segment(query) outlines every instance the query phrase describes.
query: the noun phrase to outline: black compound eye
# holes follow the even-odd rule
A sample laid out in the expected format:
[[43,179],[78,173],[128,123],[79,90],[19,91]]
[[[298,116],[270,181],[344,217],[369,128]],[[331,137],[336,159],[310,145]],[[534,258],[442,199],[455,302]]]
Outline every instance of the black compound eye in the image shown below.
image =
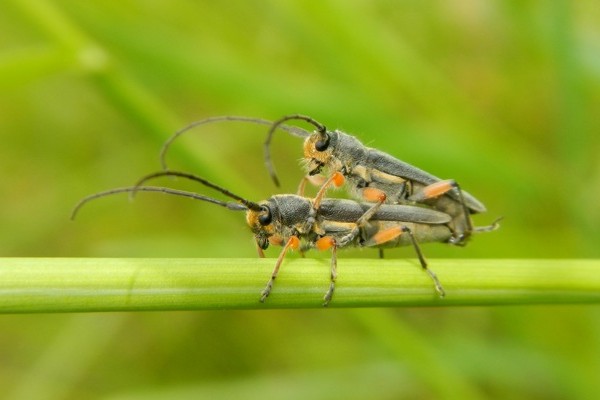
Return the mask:
[[265,209],[266,213],[259,216],[258,219],[259,223],[263,226],[269,225],[272,221],[272,216],[270,210],[267,208]]
[[321,152],[326,150],[328,148],[330,141],[330,137],[329,135],[325,133],[323,138],[319,140],[315,143],[315,148],[316,150]]

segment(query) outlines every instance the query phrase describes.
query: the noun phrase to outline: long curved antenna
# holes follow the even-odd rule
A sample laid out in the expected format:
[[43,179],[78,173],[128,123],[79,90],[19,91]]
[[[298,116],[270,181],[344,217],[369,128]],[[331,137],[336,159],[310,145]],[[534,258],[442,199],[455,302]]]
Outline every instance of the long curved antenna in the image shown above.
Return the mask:
[[[256,203],[243,198],[203,178],[193,174],[177,171],[160,171],[155,173],[149,174],[143,177],[136,183],[135,187],[139,187],[149,180],[164,176],[173,176],[185,178],[202,184],[211,188],[229,197],[238,201],[244,205],[245,209],[249,209],[255,211],[261,211],[265,208],[257,203]],[[136,194],[134,190],[132,194]]]
[[264,144],[264,156],[265,164],[271,178],[276,186],[279,187],[280,183],[271,159],[270,146],[273,135],[277,128],[283,128],[282,124],[287,121],[292,120],[302,120],[314,126],[319,134],[323,136],[326,135],[327,130],[325,126],[309,116],[298,114],[293,114],[285,116],[274,122],[272,124]]
[[135,192],[139,191],[158,192],[191,198],[197,200],[205,201],[236,211],[240,211],[247,210],[247,207],[238,203],[226,202],[205,196],[192,192],[162,187],[146,186],[134,186],[128,187],[117,188],[89,195],[78,202],[73,209],[70,219],[74,220],[81,207],[90,201],[98,198],[115,194],[127,192]]
[[[160,159],[161,165],[164,170],[167,170],[166,155],[173,141],[186,132],[198,126],[218,122],[229,121],[246,122],[265,125],[272,125],[274,122],[267,120],[258,118],[238,116],[217,116],[215,117],[211,117],[193,122],[177,131],[164,143],[160,153]],[[310,135],[310,132],[298,127],[288,126],[284,125],[279,128],[295,136],[304,138]]]

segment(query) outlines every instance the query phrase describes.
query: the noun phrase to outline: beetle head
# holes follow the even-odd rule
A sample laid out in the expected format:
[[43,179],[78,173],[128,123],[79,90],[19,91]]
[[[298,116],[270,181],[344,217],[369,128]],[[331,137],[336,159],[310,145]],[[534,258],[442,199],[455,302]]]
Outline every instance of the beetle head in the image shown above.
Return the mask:
[[320,173],[322,168],[330,164],[332,160],[334,147],[332,144],[330,132],[315,132],[306,139],[304,143],[304,156],[307,163],[307,168],[309,175],[314,175]]
[[267,204],[261,204],[261,209],[259,210],[248,209],[246,216],[246,221],[254,235],[257,243],[260,248],[264,250],[267,249],[276,230],[273,223],[273,218],[271,210]]

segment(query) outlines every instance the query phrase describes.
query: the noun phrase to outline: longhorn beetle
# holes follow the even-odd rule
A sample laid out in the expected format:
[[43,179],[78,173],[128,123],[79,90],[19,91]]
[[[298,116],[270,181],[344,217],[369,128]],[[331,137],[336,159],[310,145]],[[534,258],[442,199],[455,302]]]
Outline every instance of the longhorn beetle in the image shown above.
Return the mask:
[[[369,197],[372,192],[366,188],[374,188],[386,194],[385,201],[392,204],[423,204],[450,215],[452,220],[447,224],[453,233],[448,243],[459,245],[465,245],[472,232],[489,231],[497,229],[499,219],[486,227],[473,227],[470,215],[487,211],[485,206],[473,196],[462,190],[454,180],[443,180],[377,149],[365,147],[357,138],[338,130],[330,131],[322,124],[310,117],[298,114],[286,116],[274,122],[257,118],[234,116],[211,117],[191,123],[174,134],[165,142],[160,155],[163,169],[167,170],[165,156],[172,142],[182,134],[194,127],[210,123],[225,121],[247,122],[271,126],[264,144],[265,164],[274,183],[279,187],[279,182],[271,158],[271,143],[275,130],[282,129],[293,135],[304,139],[304,154],[308,175],[301,183],[298,194],[303,195],[303,189],[306,182],[326,168],[332,172],[339,171],[346,177],[351,194],[359,200],[378,202],[379,196]],[[282,124],[291,120],[299,120],[307,122],[315,127],[316,131],[312,133],[298,127]]]
[[498,221],[487,227],[473,227],[470,214],[485,212],[486,208],[480,201],[460,188],[457,182],[451,179],[442,180],[418,168],[399,160],[384,152],[364,146],[358,139],[339,130],[328,130],[324,125],[312,118],[304,115],[296,114],[285,116],[274,122],[269,131],[264,146],[266,166],[275,184],[280,185],[270,157],[270,144],[274,133],[279,126],[285,126],[288,131],[290,126],[281,125],[286,121],[297,120],[305,121],[317,129],[304,140],[304,155],[309,177],[318,174],[326,167],[331,172],[339,171],[346,177],[353,196],[368,201],[377,201],[370,198],[368,188],[374,188],[386,194],[385,201],[394,204],[421,204],[428,205],[451,216],[452,220],[448,225],[452,231],[452,236],[449,242],[458,245],[464,245],[473,231],[490,231],[497,227]]
[[[274,195],[267,200],[256,203],[241,197],[199,176],[179,171],[161,171],[143,177],[135,186],[114,189],[94,194],[84,198],[73,208],[72,219],[84,204],[93,199],[117,193],[145,191],[160,192],[187,197],[212,203],[234,211],[246,211],[246,221],[254,235],[260,253],[270,245],[283,245],[270,279],[259,297],[263,303],[271,292],[273,285],[285,256],[290,249],[305,249],[331,250],[331,264],[330,285],[324,297],[324,307],[328,304],[333,296],[337,274],[337,249],[347,247],[384,247],[413,246],[422,268],[429,274],[440,297],[444,296],[445,292],[436,275],[429,269],[419,246],[419,242],[447,242],[453,234],[447,226],[451,218],[447,214],[427,208],[407,205],[382,204],[384,199],[376,203],[362,203],[350,200],[323,198],[328,186],[343,184],[344,177],[339,173],[333,174],[321,188],[314,199],[291,194]],[[217,191],[236,202],[227,202],[196,193],[163,187],[143,186],[146,181],[162,176],[180,177],[192,180]]]

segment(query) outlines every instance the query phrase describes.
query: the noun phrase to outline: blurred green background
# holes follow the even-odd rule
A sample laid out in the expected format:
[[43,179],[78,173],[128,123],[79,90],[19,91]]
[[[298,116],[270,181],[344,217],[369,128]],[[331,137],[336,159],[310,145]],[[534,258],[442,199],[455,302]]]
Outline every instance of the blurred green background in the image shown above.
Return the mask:
[[[358,136],[362,141],[445,178],[453,178],[488,205],[488,213],[475,218],[480,226],[504,215],[501,230],[476,237],[465,249],[436,244],[423,246],[434,270],[435,257],[480,258],[600,258],[600,118],[600,13],[595,1],[423,1],[151,1],[83,2],[75,0],[7,1],[0,3],[0,257],[254,257],[256,252],[242,215],[204,204],[167,196],[140,194],[133,204],[124,195],[90,202],[74,223],[67,220],[74,202],[93,192],[134,183],[143,174],[157,170],[160,145],[178,128],[203,117],[227,114],[275,119],[288,113],[302,113]],[[0,316],[0,396],[4,399],[270,398],[361,399],[441,398],[584,399],[600,392],[600,309],[590,306],[526,306],[493,308],[196,312]],[[168,164],[207,177],[250,199],[261,200],[276,192],[293,192],[300,177],[301,141],[283,134],[275,137],[274,153],[283,188],[274,188],[261,161],[265,127],[223,122],[196,130],[174,144]],[[341,275],[344,257],[376,257],[372,251],[348,251],[340,257]],[[388,252],[387,257],[415,257],[409,248]],[[165,180],[165,184],[192,189],[193,185]]]

